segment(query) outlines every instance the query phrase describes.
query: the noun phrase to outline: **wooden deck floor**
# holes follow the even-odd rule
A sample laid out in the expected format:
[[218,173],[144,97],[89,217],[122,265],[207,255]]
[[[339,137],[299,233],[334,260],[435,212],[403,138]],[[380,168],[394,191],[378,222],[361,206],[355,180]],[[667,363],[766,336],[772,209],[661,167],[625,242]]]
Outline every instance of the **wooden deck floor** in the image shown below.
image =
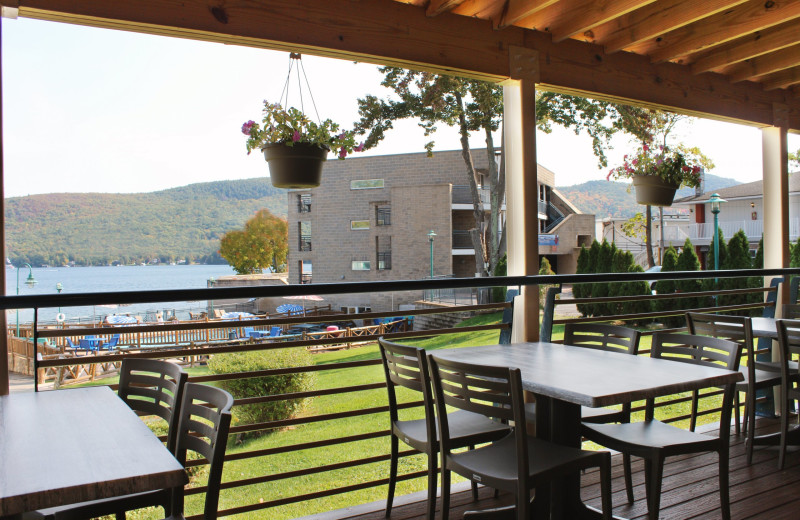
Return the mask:
[[[754,453],[753,465],[747,466],[743,435],[732,434],[730,460],[730,489],[732,518],[737,519],[793,520],[800,518],[800,448],[790,448],[784,471],[777,469],[777,451],[770,447],[757,447]],[[718,462],[714,454],[668,458],[664,473],[661,518],[668,520],[696,519],[715,520],[720,518],[718,487]],[[632,506],[626,503],[620,455],[614,455],[613,460],[613,494],[614,514],[623,518],[642,519],[647,516],[642,461],[634,459],[633,478],[636,501]],[[453,496],[450,520],[462,519],[463,511],[495,507],[510,502],[509,496],[494,499],[490,490],[482,489],[479,502],[472,502],[466,483],[462,482]],[[384,518],[384,502],[380,501],[309,517],[315,520],[380,520]],[[391,520],[424,520],[425,493],[396,498]],[[582,479],[582,496],[588,504],[599,508],[599,489],[596,472],[587,472]],[[775,431],[776,421],[758,419],[758,432]],[[705,431],[714,431],[713,427],[705,427]]]

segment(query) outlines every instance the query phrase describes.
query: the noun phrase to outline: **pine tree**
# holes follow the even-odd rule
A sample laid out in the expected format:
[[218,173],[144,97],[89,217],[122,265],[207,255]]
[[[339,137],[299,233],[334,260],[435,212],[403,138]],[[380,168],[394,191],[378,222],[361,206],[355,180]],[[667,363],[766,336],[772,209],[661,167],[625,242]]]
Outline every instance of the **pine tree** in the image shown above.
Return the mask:
[[[719,268],[723,270],[727,254],[727,249],[725,243],[723,232],[720,228],[718,231],[719,251]],[[706,258],[706,271],[714,271],[714,246],[713,237],[712,237]],[[718,287],[713,278],[708,278],[704,280],[703,285],[705,291],[713,291],[721,288],[721,283]]]
[[[595,239],[590,247],[586,273],[596,273],[601,246],[599,242]],[[595,296],[593,292],[594,286],[596,284],[588,283],[583,286],[582,297],[585,298],[591,298]],[[594,315],[595,309],[593,304],[583,304],[580,310],[584,316],[590,316]]]
[[[748,270],[752,268],[752,261],[749,251],[749,242],[745,233],[743,230],[738,230],[731,238],[727,245],[727,252],[725,264],[721,264],[721,269],[739,271],[744,270]],[[744,289],[748,287],[748,279],[741,277],[729,277],[721,280],[721,288],[727,290]],[[744,294],[735,294],[720,297],[720,305],[736,305],[748,303],[748,295]]]
[[[624,284],[622,295],[631,296],[647,295],[651,294],[651,290],[647,281],[642,280],[640,281],[628,282]],[[637,301],[631,301],[624,304],[623,309],[626,314],[636,314],[645,313],[650,310],[650,302],[647,300],[641,300]],[[635,263],[632,253],[626,252],[626,256],[628,259],[629,268],[628,272],[635,273],[639,273],[644,272],[644,268]],[[637,320],[638,325],[643,325],[643,320]]]
[[[590,272],[590,252],[582,244],[577,263],[576,274],[586,274]],[[581,298],[586,297],[590,290],[589,284],[577,283],[579,284],[573,284],[572,288],[573,296],[576,298]],[[588,316],[589,314],[588,306],[584,304],[578,304],[577,307],[578,311],[584,316]]]
[[[595,273],[610,273],[612,269],[612,263],[614,250],[608,242],[604,239],[599,249]],[[592,283],[592,298],[600,298],[608,296],[608,282]],[[608,315],[607,304],[603,303],[592,304],[592,313],[596,316]]]
[[[763,269],[764,264],[763,257],[763,235],[759,242],[755,257],[754,256],[752,268],[755,269]],[[749,278],[749,287],[756,288],[764,287],[764,277],[759,276]],[[764,301],[764,293],[754,293],[750,295],[750,301],[753,303],[760,303]],[[752,309],[750,315],[754,317],[762,315],[763,311],[762,309]],[[789,287],[789,284],[785,284],[784,287]],[[790,243],[790,250],[792,245],[791,243]]]
[[[499,287],[492,287],[492,298],[494,302],[505,302],[506,298],[507,286],[501,286]],[[504,255],[498,262],[493,273],[494,276],[507,276],[507,255]]]
[[[694,247],[689,238],[687,238],[682,249],[681,253],[678,258],[677,271],[700,271],[700,262],[695,252]],[[676,290],[683,293],[700,292],[703,286],[699,279],[685,279],[676,281]],[[699,298],[680,299],[682,308],[686,309],[690,309],[704,306],[704,301]]]
[[[619,250],[615,250],[612,260],[612,273],[628,273],[628,260],[626,257],[626,251]],[[610,282],[608,285],[608,297],[616,297],[621,295],[624,290],[623,286],[625,282]],[[620,302],[612,302],[607,305],[608,314],[614,315],[623,313],[623,304]]]
[[[665,250],[661,270],[662,273],[669,272],[673,272],[677,270],[678,254],[674,248],[671,246]],[[654,306],[657,311],[670,311],[675,310],[682,305],[682,300],[669,298],[671,299],[660,299],[654,301]],[[656,292],[660,295],[676,293],[676,284],[674,280],[658,280],[655,285]],[[675,321],[675,317],[665,317],[660,319],[665,326],[673,326]]]

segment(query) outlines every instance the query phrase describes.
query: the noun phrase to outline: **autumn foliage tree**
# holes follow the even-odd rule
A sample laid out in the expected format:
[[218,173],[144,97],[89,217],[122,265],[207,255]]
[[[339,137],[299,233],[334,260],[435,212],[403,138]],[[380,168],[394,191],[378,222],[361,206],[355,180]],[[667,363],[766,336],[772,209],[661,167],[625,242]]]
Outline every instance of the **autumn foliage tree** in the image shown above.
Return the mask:
[[262,209],[246,222],[243,230],[236,230],[228,232],[220,239],[220,254],[232,267],[239,274],[247,274],[258,273],[267,267],[277,272],[285,270],[285,266],[288,249],[288,226],[286,221],[273,215],[266,209]]

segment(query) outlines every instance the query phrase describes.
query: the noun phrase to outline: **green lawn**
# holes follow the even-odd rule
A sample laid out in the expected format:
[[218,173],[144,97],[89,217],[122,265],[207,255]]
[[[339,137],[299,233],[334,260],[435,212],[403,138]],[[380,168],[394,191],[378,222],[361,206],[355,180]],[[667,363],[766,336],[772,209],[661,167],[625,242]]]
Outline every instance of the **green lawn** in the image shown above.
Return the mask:
[[[332,447],[325,447],[226,462],[223,480],[227,482],[249,479],[385,454],[389,453],[389,439],[385,438],[354,442]],[[220,509],[271,501],[385,478],[388,474],[388,461],[287,479],[250,485],[221,491]],[[231,440],[228,447],[229,454],[260,450],[388,429],[388,418],[385,413],[301,425],[237,443]],[[371,488],[238,515],[235,518],[253,518],[288,519],[385,499],[386,486]],[[311,416],[387,405],[385,388],[357,393],[318,397],[308,400],[300,416]],[[327,389],[383,381],[384,375],[380,365],[366,367],[324,370],[316,374],[316,389]],[[430,350],[498,343],[498,331],[482,331],[451,334],[429,338],[403,341]],[[318,365],[380,358],[376,343],[353,349],[315,354],[314,361]],[[400,474],[426,469],[424,456],[417,455],[400,459]],[[396,496],[424,490],[426,485],[424,478],[398,483]],[[496,323],[500,320],[500,312],[466,320],[461,326]],[[196,514],[201,511],[203,494],[187,497],[187,513]],[[659,418],[685,413],[688,405],[675,405],[659,412]],[[156,513],[151,511],[131,514],[131,518],[156,518]],[[193,376],[207,373],[205,366],[187,369]],[[563,326],[556,326],[553,339],[560,339],[563,335]],[[644,337],[641,348],[650,348],[650,337]],[[406,412],[416,417],[421,417],[421,409]],[[419,398],[409,394],[400,394],[410,401]],[[109,384],[114,379],[104,379],[97,384]],[[713,421],[716,416],[709,416],[704,421]],[[197,482],[205,481],[202,472]]]

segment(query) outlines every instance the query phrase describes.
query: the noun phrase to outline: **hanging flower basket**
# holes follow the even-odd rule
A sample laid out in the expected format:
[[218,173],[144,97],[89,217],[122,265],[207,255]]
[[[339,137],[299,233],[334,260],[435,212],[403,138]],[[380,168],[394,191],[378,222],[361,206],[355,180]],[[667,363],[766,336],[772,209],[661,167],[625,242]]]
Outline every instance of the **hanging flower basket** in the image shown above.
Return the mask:
[[262,150],[269,167],[271,183],[277,188],[297,189],[318,187],[320,185],[323,166],[329,152],[327,147],[309,143],[295,143],[291,146],[280,143],[265,145]]
[[659,177],[652,175],[632,175],[632,181],[635,191],[636,199],[639,204],[654,206],[671,206],[676,192],[679,187],[678,185],[671,184]]

